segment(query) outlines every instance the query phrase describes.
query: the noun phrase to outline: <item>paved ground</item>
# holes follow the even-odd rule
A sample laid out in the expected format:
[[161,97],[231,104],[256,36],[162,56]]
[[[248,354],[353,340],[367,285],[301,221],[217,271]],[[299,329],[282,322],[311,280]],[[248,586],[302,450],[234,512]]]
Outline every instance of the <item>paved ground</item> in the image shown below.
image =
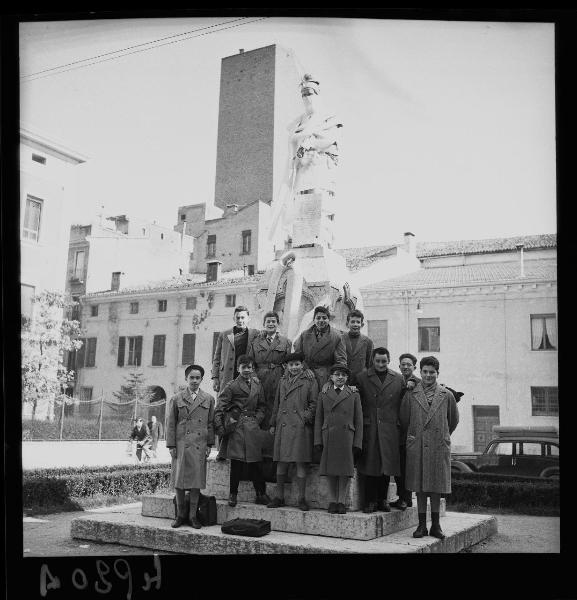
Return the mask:
[[[100,544],[75,540],[70,537],[70,521],[79,516],[86,516],[91,513],[114,512],[141,513],[141,502],[133,504],[114,506],[79,512],[58,513],[36,517],[25,517],[23,525],[24,556],[86,556],[109,555],[151,555],[155,551],[112,544]],[[560,549],[560,517],[540,517],[497,514],[498,526],[498,534],[462,552],[473,553],[558,553]],[[165,551],[158,554],[170,554]]]

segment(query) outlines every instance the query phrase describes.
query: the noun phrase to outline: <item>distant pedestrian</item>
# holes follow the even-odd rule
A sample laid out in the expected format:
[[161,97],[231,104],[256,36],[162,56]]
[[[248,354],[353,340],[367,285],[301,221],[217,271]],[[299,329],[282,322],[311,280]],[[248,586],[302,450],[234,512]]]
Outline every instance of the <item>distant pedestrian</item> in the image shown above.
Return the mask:
[[158,457],[157,456],[157,448],[159,439],[161,439],[163,434],[163,428],[161,423],[157,419],[155,415],[152,415],[150,424],[148,424],[152,441],[151,448],[154,458]]
[[142,453],[144,452],[146,459],[150,458],[151,436],[147,425],[143,421],[142,417],[136,417],[135,424],[130,437],[131,440],[136,441],[136,457],[138,462],[142,462]]
[[[172,478],[176,494],[177,516],[171,527],[177,528],[186,522],[187,518],[193,528],[199,529],[201,525],[196,516],[200,491],[206,487],[206,461],[215,440],[214,427],[215,398],[199,388],[204,376],[204,368],[199,365],[190,365],[185,369],[186,389],[173,396],[168,407],[166,441],[172,460]],[[186,515],[185,491],[190,489],[190,507]]]
[[360,456],[362,450],[363,430],[363,418],[360,398],[358,392],[354,392],[346,384],[350,371],[346,365],[336,364],[330,368],[330,378],[333,385],[326,391],[321,391],[318,396],[314,430],[314,442],[316,450],[321,453],[319,474],[327,477],[329,490],[329,502],[328,513],[346,514],[346,500],[350,479],[354,474],[354,463]]
[[403,432],[406,433],[406,488],[417,493],[419,524],[412,537],[420,538],[428,534],[426,524],[427,495],[431,500],[431,510],[432,524],[429,534],[442,540],[445,536],[440,526],[440,497],[451,493],[451,474],[450,457],[451,443],[450,436],[458,424],[459,416],[456,402],[453,394],[437,382],[440,364],[437,358],[430,356],[420,360],[421,381],[411,390],[406,393],[401,403],[400,420]]

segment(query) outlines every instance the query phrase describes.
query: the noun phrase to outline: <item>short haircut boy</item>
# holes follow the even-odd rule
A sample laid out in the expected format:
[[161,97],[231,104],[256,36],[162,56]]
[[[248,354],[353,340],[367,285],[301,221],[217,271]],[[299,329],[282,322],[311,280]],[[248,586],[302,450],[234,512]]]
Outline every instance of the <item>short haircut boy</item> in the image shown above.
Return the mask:
[[235,308],[234,313],[235,314],[239,312],[247,312],[248,315],[250,315],[249,309],[245,306],[241,305]]
[[424,366],[432,366],[438,373],[439,371],[440,364],[437,358],[433,356],[429,356],[422,358],[420,361],[420,367],[421,371]]
[[276,318],[277,323],[280,323],[280,319],[278,313],[274,311],[270,311],[266,313],[263,318],[263,324],[264,324],[267,318]]
[[354,317],[360,318],[362,323],[364,323],[364,315],[360,310],[356,309],[353,309],[347,316],[346,322],[349,323],[349,320]]
[[330,312],[328,308],[324,306],[318,306],[314,308],[313,319],[315,318],[318,313],[322,313],[325,314],[330,320]]
[[380,355],[387,355],[387,356],[390,362],[390,353],[387,348],[383,347],[378,347],[373,349],[372,355],[372,359],[374,359],[375,355],[379,354]]
[[304,362],[305,358],[303,353],[301,352],[295,352],[286,356],[284,362],[288,364],[289,362],[293,361],[297,361]]
[[399,364],[403,359],[407,358],[411,360],[414,366],[416,366],[417,362],[417,358],[413,355],[409,353],[404,353],[399,356]]
[[239,369],[241,365],[251,365],[254,367],[255,363],[253,358],[245,354],[239,357],[237,365]]
[[205,372],[203,367],[202,366],[193,364],[194,365],[189,365],[185,370],[185,379],[189,374],[191,370],[198,370],[201,374],[201,378],[205,378],[204,377]]

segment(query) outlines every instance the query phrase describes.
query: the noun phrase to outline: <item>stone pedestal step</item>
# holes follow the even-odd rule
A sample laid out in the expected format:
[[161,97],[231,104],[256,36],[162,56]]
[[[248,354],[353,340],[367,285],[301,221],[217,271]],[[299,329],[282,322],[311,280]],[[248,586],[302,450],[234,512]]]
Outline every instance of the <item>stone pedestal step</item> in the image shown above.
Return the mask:
[[[411,527],[416,527],[418,520],[417,507],[413,506],[404,511],[393,508],[390,513],[380,512],[368,514],[357,511],[340,514],[331,514],[324,510],[314,509],[305,512],[293,507],[283,507],[272,509],[252,503],[240,503],[235,507],[230,507],[226,501],[217,500],[217,523],[221,524],[230,519],[239,518],[265,519],[271,521],[271,530],[286,532],[346,539],[368,540],[387,535]],[[155,494],[142,496],[142,516],[174,519],[173,494]],[[441,516],[445,510],[445,500],[441,502]]]
[[448,512],[441,520],[441,525],[447,537],[443,541],[429,536],[418,539],[412,537],[413,527],[385,536],[365,541],[274,531],[260,539],[224,534],[218,525],[195,530],[187,525],[173,530],[168,519],[143,516],[139,514],[117,513],[77,518],[71,522],[71,536],[76,539],[89,540],[181,553],[218,555],[227,554],[300,554],[339,553],[386,554],[395,553],[454,553],[475,544],[497,532],[497,522],[494,516]]
[[[207,460],[207,470],[206,487],[202,492],[207,495],[213,495],[219,500],[227,500],[229,496],[229,475],[230,461],[217,461],[212,457]],[[308,469],[306,488],[306,498],[311,508],[326,509],[329,504],[329,496],[326,478],[319,475],[319,465],[311,464]],[[356,471],[351,479],[345,505],[351,510],[360,510],[363,505],[363,493],[362,476],[359,476]],[[239,485],[238,496],[238,502],[253,502],[255,498],[255,492],[251,482],[243,481]],[[298,506],[298,491],[295,483],[286,483],[285,488],[285,501],[288,506]],[[391,477],[388,493],[389,502],[395,501],[397,497],[395,479]],[[272,498],[275,494],[277,484],[267,482],[266,487],[267,494]]]

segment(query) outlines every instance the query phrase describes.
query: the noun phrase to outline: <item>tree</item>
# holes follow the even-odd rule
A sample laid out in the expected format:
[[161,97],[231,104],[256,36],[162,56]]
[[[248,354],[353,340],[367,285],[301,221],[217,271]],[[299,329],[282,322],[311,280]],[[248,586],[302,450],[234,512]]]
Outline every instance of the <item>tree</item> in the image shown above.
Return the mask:
[[83,342],[77,338],[82,334],[79,321],[66,318],[69,310],[78,303],[71,300],[69,296],[59,292],[44,291],[33,297],[34,311],[32,318],[22,317],[21,339],[22,357],[22,398],[24,403],[31,405],[33,419],[39,414],[48,421],[54,419],[54,402],[56,395],[64,392],[74,377],[74,371],[68,371],[64,364],[65,352],[79,349]]
[[155,395],[146,384],[143,372],[133,371],[125,377],[126,383],[121,386],[121,391],[112,393],[120,403],[126,405],[130,402],[136,401],[131,409],[134,419],[139,415],[138,411],[141,411],[143,406],[148,406]]

